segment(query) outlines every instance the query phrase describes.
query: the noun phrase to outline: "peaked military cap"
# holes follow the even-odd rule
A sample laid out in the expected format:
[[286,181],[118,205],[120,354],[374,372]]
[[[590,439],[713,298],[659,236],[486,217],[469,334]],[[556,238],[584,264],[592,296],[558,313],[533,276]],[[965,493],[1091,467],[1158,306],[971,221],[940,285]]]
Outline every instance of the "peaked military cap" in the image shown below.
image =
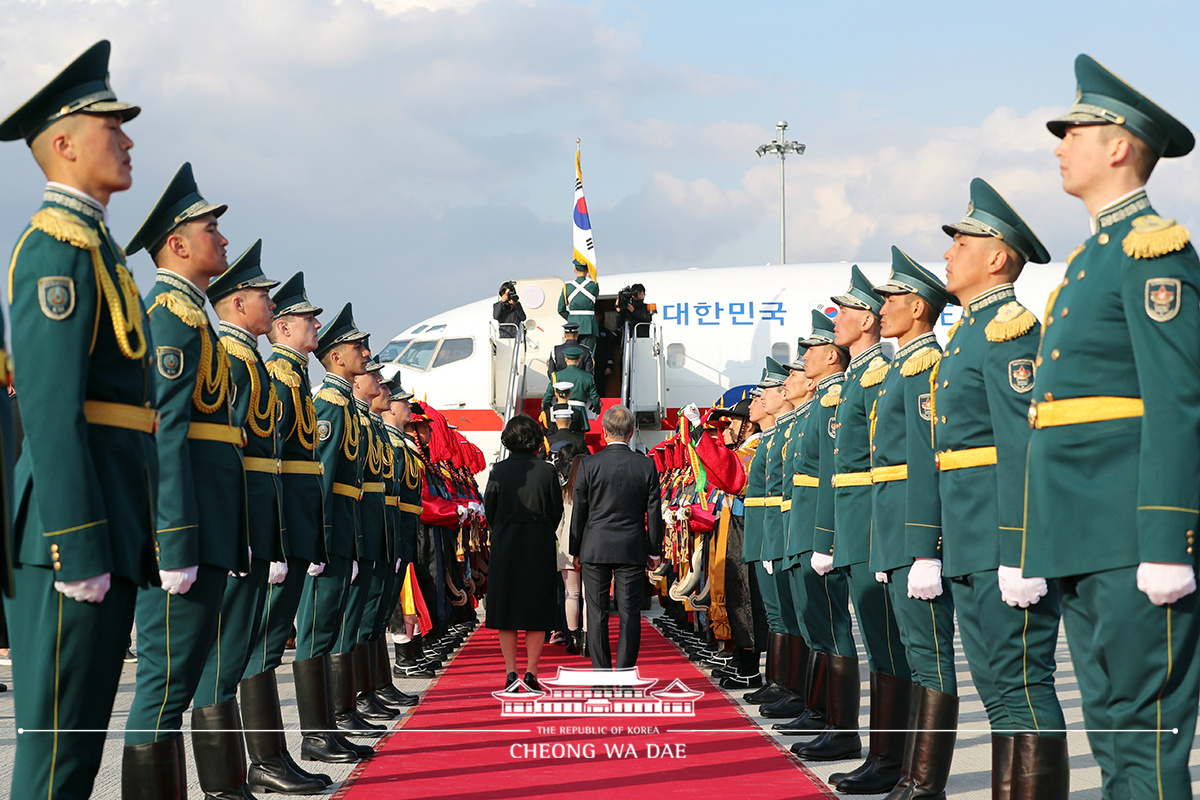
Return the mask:
[[831,298],[832,302],[840,306],[869,311],[877,315],[881,310],[883,303],[883,299],[873,291],[871,282],[865,277],[856,264],[852,266],[851,284],[845,293]]
[[587,270],[588,268],[587,264],[576,259],[572,259],[573,266],[576,271]]
[[821,345],[834,344],[834,322],[825,314],[821,310],[813,309],[811,313],[813,326],[811,334],[806,338],[799,340],[798,345],[805,348]]
[[578,346],[569,346],[563,349],[564,357],[571,358],[580,358],[583,354],[582,348]]
[[788,375],[788,369],[772,357],[767,356],[763,377],[758,384],[759,388],[771,388],[781,386]]
[[568,381],[556,381],[553,385],[555,392],[567,392],[573,389],[575,385],[574,382]]
[[996,238],[1011,246],[1029,262],[1041,264],[1050,262],[1050,254],[1029,227],[1017,213],[992,186],[978,176],[970,183],[970,200],[966,214],[958,223],[942,225],[944,232],[953,237],[957,233],[975,236],[988,236]]
[[299,271],[285,281],[271,298],[276,304],[275,314],[276,318],[288,315],[296,315],[310,313],[316,316],[322,314],[324,309],[312,305],[308,299],[305,288],[303,271]]
[[96,114],[119,113],[124,121],[129,121],[140,113],[140,107],[118,101],[109,81],[108,65],[111,48],[110,41],[102,40],[85,51],[44,87],[0,124],[0,141],[12,141],[23,138],[30,145],[37,136],[53,123],[74,113],[91,113]]
[[562,327],[565,332],[577,332],[580,327],[578,323],[574,322],[566,322]]
[[1090,56],[1081,53],[1075,60],[1077,86],[1076,99],[1067,114],[1047,122],[1047,128],[1056,136],[1062,139],[1068,126],[1114,124],[1125,128],[1140,138],[1161,157],[1178,157],[1190,153],[1196,143],[1193,134],[1186,126],[1140,92],[1126,83]]
[[369,334],[363,332],[357,329],[352,316],[352,304],[347,302],[338,313],[329,325],[323,328],[318,335],[318,344],[315,354],[319,360],[331,351],[336,346],[349,342],[361,342],[369,338]]
[[553,407],[552,415],[554,419],[569,419],[573,417],[574,413],[573,409],[569,405],[561,404]]
[[390,378],[380,384],[385,390],[390,392],[390,401],[406,401],[412,398],[413,394],[405,389],[402,385],[400,379],[400,374],[398,371]]
[[897,247],[892,246],[892,274],[884,284],[874,287],[875,292],[885,296],[896,294],[915,294],[929,303],[940,312],[948,304],[958,304],[957,298],[947,291],[943,282],[927,269],[914,261]]
[[262,241],[260,238],[221,275],[210,282],[206,293],[211,303],[215,303],[234,292],[249,288],[270,289],[278,286],[279,282],[267,279],[261,269],[261,257]]
[[219,217],[227,210],[227,206],[208,203],[200,194],[194,178],[191,163],[186,161],[179,169],[141,226],[125,248],[127,255],[131,255],[142,249],[153,249],[158,247],[176,227],[188,221],[210,214]]
[[383,369],[383,365],[375,356],[371,356],[366,361],[364,367],[366,373],[378,373]]

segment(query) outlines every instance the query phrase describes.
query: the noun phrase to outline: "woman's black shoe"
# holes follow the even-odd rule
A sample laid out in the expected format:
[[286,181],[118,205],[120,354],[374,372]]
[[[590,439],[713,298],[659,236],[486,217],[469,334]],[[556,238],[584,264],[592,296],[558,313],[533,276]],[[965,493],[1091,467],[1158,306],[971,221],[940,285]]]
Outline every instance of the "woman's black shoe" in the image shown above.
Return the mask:
[[515,672],[507,672],[506,679],[504,688],[507,689],[513,685],[518,679],[518,674]]
[[[542,690],[536,676],[526,671],[524,678],[524,685],[532,692],[542,692]],[[515,673],[513,673],[513,674],[515,678]]]

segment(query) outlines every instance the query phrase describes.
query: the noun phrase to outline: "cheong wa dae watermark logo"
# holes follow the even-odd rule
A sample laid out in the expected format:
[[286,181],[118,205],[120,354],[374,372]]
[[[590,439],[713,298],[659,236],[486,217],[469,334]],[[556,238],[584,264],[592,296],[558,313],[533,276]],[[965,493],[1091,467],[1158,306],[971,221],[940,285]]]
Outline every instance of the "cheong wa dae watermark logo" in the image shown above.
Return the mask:
[[519,679],[502,691],[492,693],[500,702],[503,717],[556,716],[694,716],[696,703],[705,693],[693,690],[677,679],[657,691],[651,691],[660,679],[641,677],[637,667],[621,669],[596,669],[559,667],[554,678],[539,681],[543,691],[530,690]]

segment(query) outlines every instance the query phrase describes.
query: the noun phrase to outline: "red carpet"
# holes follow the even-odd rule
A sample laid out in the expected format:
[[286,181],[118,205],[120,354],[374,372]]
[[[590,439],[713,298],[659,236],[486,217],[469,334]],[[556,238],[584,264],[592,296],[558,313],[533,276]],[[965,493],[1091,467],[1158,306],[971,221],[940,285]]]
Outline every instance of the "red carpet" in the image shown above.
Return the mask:
[[[623,795],[645,797],[825,798],[834,796],[798,762],[755,727],[727,697],[644,619],[639,664],[640,677],[658,679],[649,693],[661,692],[676,680],[705,695],[695,702],[695,715],[583,716],[501,716],[501,703],[491,692],[503,690],[504,673],[497,632],[480,627],[417,707],[380,746],[378,755],[353,774],[339,794],[350,800],[393,798],[496,798],[564,797],[603,798]],[[541,681],[553,680],[559,667],[590,668],[584,658],[566,655],[561,645],[546,645],[539,669]],[[612,619],[613,653],[617,625]],[[522,654],[517,665],[523,675]]]

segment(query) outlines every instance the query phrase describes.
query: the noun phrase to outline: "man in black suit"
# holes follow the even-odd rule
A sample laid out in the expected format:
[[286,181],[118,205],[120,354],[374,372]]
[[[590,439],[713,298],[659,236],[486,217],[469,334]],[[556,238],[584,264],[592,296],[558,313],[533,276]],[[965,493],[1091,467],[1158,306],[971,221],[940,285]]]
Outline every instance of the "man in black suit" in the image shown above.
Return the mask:
[[608,409],[601,420],[606,448],[581,462],[575,481],[569,552],[581,566],[588,617],[588,644],[594,668],[607,669],[613,666],[608,634],[608,593],[615,580],[613,596],[620,622],[616,669],[634,667],[640,644],[640,609],[645,568],[649,559],[654,566],[660,557],[663,532],[658,475],[652,460],[631,450],[629,443],[634,427],[634,416],[626,407],[618,405]]

